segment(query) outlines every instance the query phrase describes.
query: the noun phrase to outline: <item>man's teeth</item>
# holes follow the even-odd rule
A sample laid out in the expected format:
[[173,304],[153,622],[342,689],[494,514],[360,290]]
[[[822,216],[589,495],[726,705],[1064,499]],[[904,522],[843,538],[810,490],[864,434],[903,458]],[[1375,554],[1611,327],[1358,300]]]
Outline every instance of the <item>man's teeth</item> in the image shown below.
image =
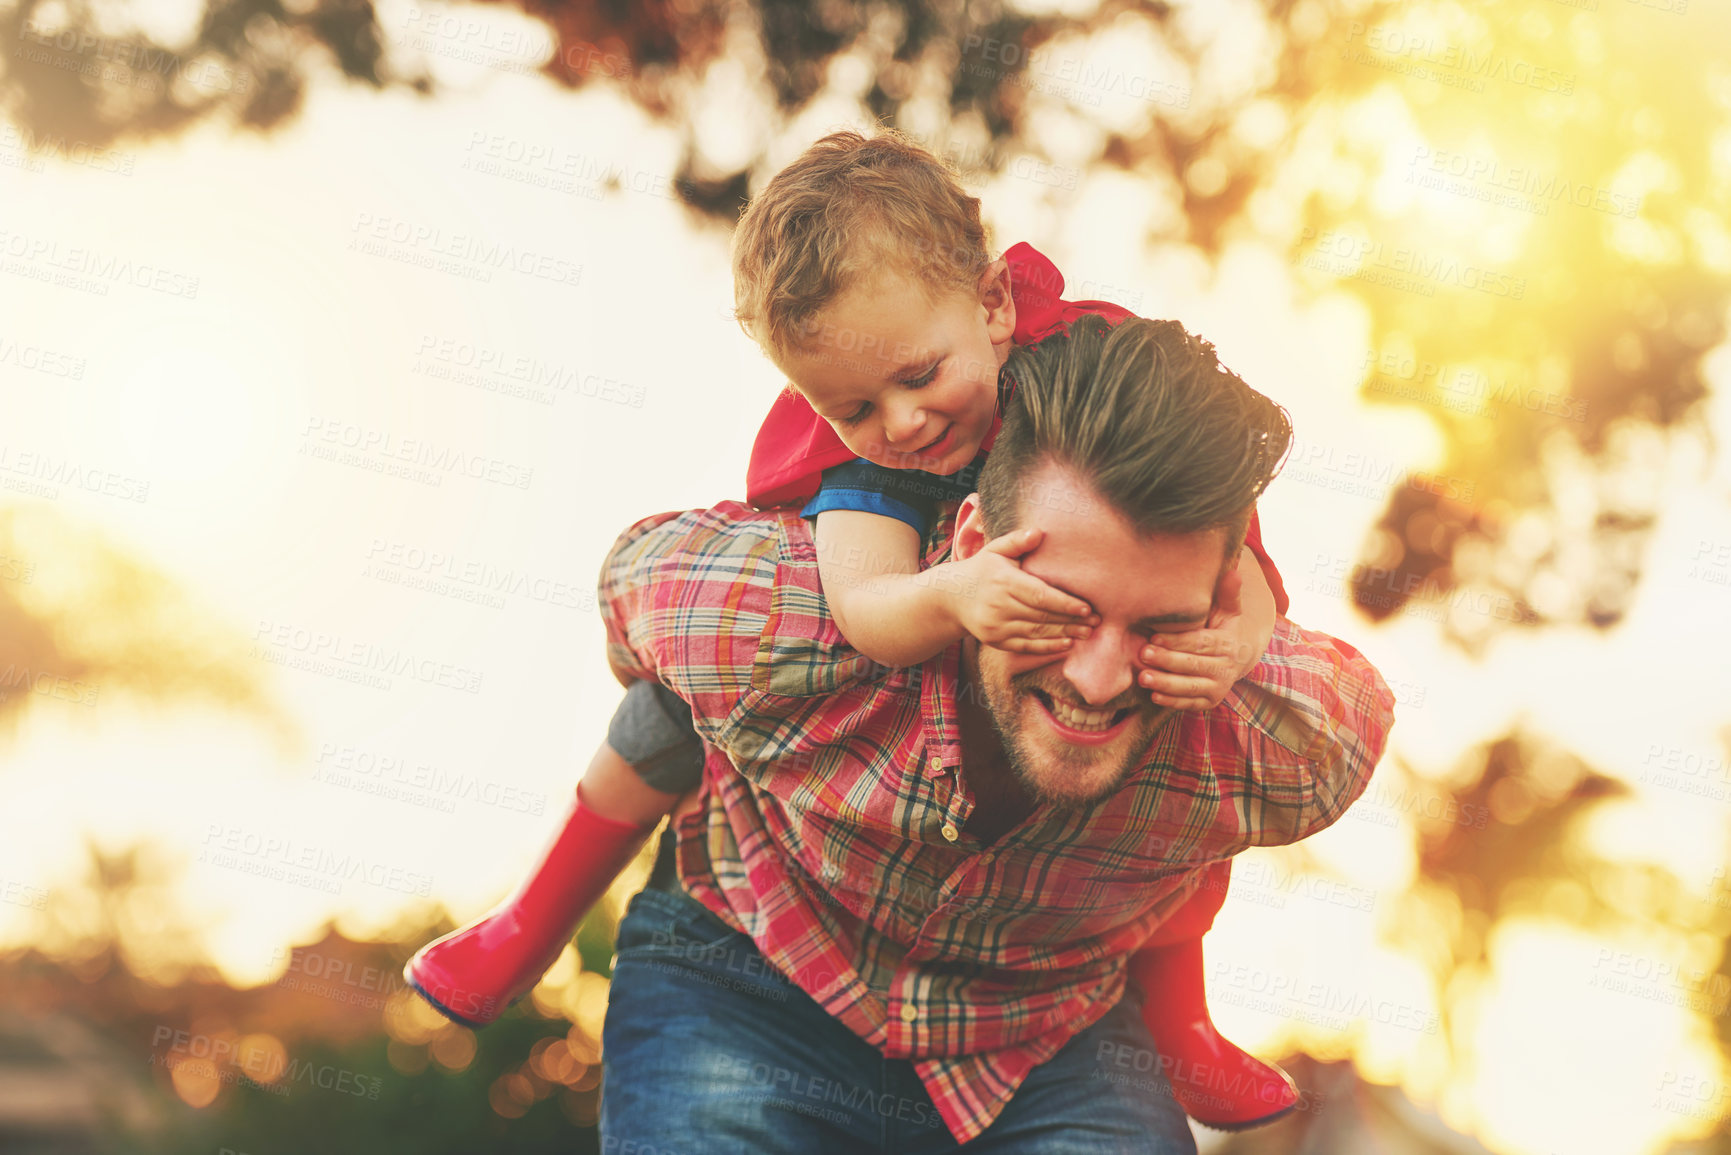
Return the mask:
[[1051,714],[1062,723],[1074,729],[1086,731],[1098,731],[1107,729],[1118,712],[1113,710],[1084,710],[1053,698],[1050,703]]

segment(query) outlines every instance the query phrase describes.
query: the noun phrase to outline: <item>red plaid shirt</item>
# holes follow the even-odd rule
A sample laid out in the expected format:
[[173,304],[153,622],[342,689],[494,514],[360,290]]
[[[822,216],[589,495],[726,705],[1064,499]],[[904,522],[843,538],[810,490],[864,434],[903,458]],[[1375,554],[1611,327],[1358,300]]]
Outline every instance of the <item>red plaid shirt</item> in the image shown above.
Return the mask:
[[[911,1059],[954,1138],[965,1143],[990,1125],[1030,1071],[1113,1007],[1124,989],[1127,957],[1196,889],[1204,867],[1253,846],[1291,844],[1335,822],[1366,787],[1392,724],[1393,696],[1374,668],[1351,646],[1280,619],[1264,658],[1215,710],[1179,714],[1158,730],[1145,763],[1114,793],[1087,808],[1041,806],[998,841],[984,846],[964,829],[975,804],[964,776],[958,729],[959,644],[917,667],[890,670],[849,647],[824,607],[811,531],[797,513],[726,503],[713,509],[651,517],[626,530],[607,558],[600,587],[611,665],[621,680],[654,678],[689,702],[709,755],[702,806],[679,822],[679,874],[688,893],[755,942],[768,961],[886,1057]],[[948,554],[949,517],[929,536],[928,565]]]

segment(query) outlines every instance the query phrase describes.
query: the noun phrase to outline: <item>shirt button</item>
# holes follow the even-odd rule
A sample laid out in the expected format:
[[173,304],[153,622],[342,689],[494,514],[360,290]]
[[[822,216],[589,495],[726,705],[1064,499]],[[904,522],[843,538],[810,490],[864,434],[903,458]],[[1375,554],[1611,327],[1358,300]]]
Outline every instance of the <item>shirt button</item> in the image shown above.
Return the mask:
[[900,1018],[906,1023],[910,1024],[916,1021],[918,1017],[918,1009],[913,1005],[908,1003],[904,1003],[900,1012]]
[[957,841],[959,837],[959,829],[951,822],[947,822],[941,827],[941,832],[947,841],[953,842]]
[[989,864],[993,862],[995,858],[995,852],[990,851],[986,851],[979,857],[982,864]]

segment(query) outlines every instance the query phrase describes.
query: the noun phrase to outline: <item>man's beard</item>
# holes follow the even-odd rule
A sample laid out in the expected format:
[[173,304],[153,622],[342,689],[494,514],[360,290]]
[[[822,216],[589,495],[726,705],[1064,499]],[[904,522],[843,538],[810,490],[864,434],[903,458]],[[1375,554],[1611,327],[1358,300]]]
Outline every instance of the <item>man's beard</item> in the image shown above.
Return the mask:
[[[1046,670],[1032,670],[1010,678],[1007,685],[980,674],[989,720],[1000,741],[1006,761],[1019,782],[1038,801],[1060,806],[1089,806],[1117,790],[1129,774],[1143,763],[1158,728],[1175,713],[1169,708],[1154,705],[1145,692],[1134,687],[1099,709],[1129,709],[1135,712],[1128,731],[1113,744],[1122,744],[1122,752],[1109,774],[1090,786],[1071,790],[1053,789],[1057,782],[1072,781],[1084,771],[1100,769],[1101,759],[1112,757],[1106,750],[1059,745],[1058,752],[1035,749],[1024,735],[1045,723],[1033,714],[1040,708],[1029,691],[1040,690],[1050,698],[1076,703],[1073,694],[1065,692],[1065,680]],[[1050,773],[1038,773],[1043,763]]]

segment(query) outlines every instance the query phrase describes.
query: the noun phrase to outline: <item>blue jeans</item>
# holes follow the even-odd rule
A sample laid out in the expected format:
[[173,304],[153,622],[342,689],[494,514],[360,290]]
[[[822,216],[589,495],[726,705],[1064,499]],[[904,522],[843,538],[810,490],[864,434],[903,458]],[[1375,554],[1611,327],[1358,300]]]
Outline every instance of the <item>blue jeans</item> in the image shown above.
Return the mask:
[[1156,1060],[1154,1045],[1133,1001],[1125,1000],[1031,1073],[996,1120],[963,1149],[951,1136],[908,1060],[885,1058],[768,965],[749,937],[733,931],[688,895],[646,888],[632,900],[620,928],[603,1040],[604,1078],[600,1122],[602,1155],[828,1155],[879,1153],[911,1155],[962,1150],[995,1155],[1102,1155],[1111,1151],[1152,1155],[1195,1155],[1194,1140]]

